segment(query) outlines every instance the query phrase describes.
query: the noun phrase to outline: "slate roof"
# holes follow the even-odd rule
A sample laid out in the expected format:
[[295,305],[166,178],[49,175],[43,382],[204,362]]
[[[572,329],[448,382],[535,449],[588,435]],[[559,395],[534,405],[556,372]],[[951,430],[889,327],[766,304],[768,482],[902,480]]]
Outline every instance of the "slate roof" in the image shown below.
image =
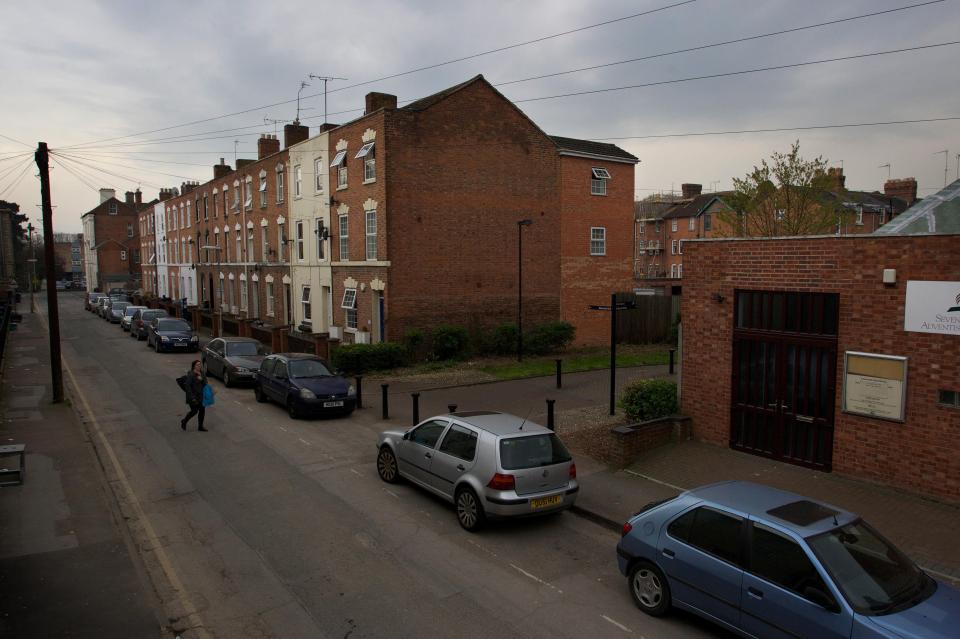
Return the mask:
[[842,195],[835,192],[826,192],[826,197],[837,200],[846,208],[854,209],[862,206],[864,210],[877,212],[892,209],[894,216],[898,215],[908,208],[907,201],[901,198],[888,196],[879,192],[851,191],[844,191]]
[[676,202],[664,201],[635,201],[635,218],[638,220],[662,219],[666,213],[676,206]]
[[710,193],[708,194],[702,194],[691,199],[677,202],[675,207],[662,217],[665,219],[684,218],[694,217],[698,215],[716,199],[723,201],[719,193]]
[[577,153],[622,160],[638,163],[639,159],[628,152],[613,144],[607,143],[556,136],[549,136],[553,141],[561,152],[566,151]]
[[917,235],[940,234],[960,234],[960,180],[957,180],[935,194],[927,197],[915,204],[873,233],[873,235]]

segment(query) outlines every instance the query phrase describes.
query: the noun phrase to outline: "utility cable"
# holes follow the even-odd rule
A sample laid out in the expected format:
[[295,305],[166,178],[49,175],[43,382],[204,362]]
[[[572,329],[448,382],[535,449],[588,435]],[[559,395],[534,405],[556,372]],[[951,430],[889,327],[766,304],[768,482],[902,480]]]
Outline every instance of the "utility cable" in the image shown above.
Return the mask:
[[66,164],[59,161],[55,158],[51,158],[51,162],[59,166],[72,175],[76,179],[89,188],[95,191],[95,192],[99,192],[99,189],[86,179],[79,174],[75,172],[69,167]]
[[34,149],[34,147],[14,138],[8,136],[0,133],[0,137],[16,143],[21,145],[29,149]]
[[93,158],[77,154],[64,154],[62,153],[58,155],[69,158],[84,160],[92,162],[98,162],[110,166],[116,166],[122,168],[132,169],[136,171],[147,171],[147,172],[165,176],[188,180],[192,180],[192,177],[176,174],[172,174],[159,171],[112,162],[98,158]]
[[796,68],[828,63],[866,58],[957,45],[960,41],[952,41],[942,43],[869,53],[790,64],[765,67],[691,77],[615,87],[529,98],[517,100],[512,100],[515,104],[604,93],[680,83],[763,72]]
[[68,161],[98,172],[111,176],[125,180],[132,183],[143,184],[155,188],[163,188],[159,185],[153,184],[139,179],[127,176],[104,169],[94,165],[89,164],[85,162],[72,157],[65,157],[62,153],[58,153],[55,155],[65,161]]
[[24,164],[23,168],[17,178],[1,191],[0,192],[0,197],[4,196],[8,192],[16,189],[16,188],[20,183],[28,170],[32,164],[29,160]]
[[32,158],[24,158],[18,163],[5,168],[3,172],[0,176],[0,181],[1,181],[13,174],[17,171],[21,169],[24,165],[29,164],[32,160]]
[[[329,92],[344,90],[407,75],[434,68],[484,56],[503,51],[541,42],[551,39],[664,11],[696,2],[696,0],[683,0],[683,1],[642,12],[585,26],[523,42],[513,44],[466,56],[444,62],[426,66],[337,89]],[[63,148],[72,148],[155,133],[213,121],[277,106],[295,103],[298,99],[290,99],[221,115],[180,124],[120,136],[81,143]],[[322,96],[323,92],[301,97],[304,99]]]

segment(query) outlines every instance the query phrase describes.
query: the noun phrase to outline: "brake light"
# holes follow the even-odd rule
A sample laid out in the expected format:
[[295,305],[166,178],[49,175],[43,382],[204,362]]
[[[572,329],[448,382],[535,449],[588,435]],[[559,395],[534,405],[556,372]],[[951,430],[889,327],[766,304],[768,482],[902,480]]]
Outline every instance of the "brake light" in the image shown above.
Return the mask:
[[495,490],[511,490],[515,489],[515,479],[513,475],[496,473],[489,482],[487,486]]
[[625,536],[630,533],[632,529],[632,524],[631,526],[630,522],[627,522],[623,524],[622,531],[622,536]]
[[569,478],[572,479],[576,479],[577,475],[577,471],[575,463],[571,462],[569,469]]

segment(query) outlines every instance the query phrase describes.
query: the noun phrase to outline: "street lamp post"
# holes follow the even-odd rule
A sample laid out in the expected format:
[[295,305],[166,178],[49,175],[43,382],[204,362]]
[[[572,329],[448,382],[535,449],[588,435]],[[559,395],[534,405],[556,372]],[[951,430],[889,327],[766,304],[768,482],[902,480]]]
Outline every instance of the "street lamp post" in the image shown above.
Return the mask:
[[522,245],[523,227],[532,225],[532,219],[524,219],[517,222],[518,230],[518,305],[517,309],[518,321],[518,340],[517,353],[518,361],[522,361],[523,345],[522,312],[522,284],[523,280],[522,271]]

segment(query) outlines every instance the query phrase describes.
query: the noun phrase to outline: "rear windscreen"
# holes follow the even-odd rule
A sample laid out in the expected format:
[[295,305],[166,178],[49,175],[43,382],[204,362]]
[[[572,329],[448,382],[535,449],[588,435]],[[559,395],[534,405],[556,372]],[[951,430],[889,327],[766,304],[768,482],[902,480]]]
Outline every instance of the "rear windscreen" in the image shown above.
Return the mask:
[[500,457],[502,469],[510,470],[545,466],[567,462],[571,460],[570,454],[556,435],[552,433],[546,433],[531,436],[507,438],[500,440]]

